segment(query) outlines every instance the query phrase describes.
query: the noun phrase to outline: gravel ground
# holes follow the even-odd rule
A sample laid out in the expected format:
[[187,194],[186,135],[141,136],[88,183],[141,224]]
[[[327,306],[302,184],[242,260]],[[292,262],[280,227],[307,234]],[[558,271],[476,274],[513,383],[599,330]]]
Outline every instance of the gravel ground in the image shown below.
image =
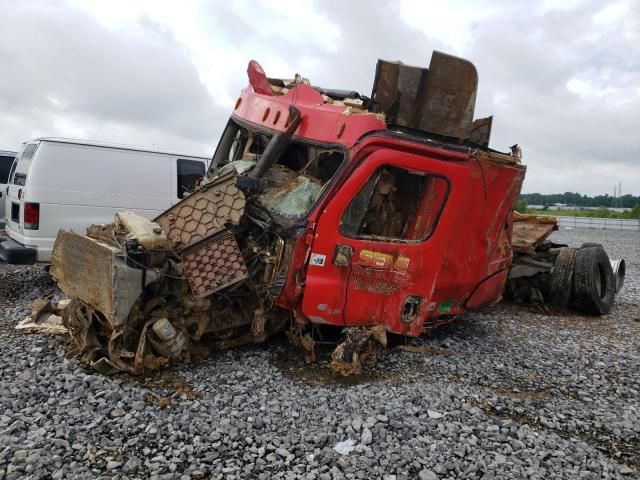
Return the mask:
[[[321,366],[303,366],[300,354],[277,339],[268,344],[221,353],[201,364],[180,367],[142,380],[99,375],[65,355],[65,338],[15,332],[12,327],[28,313],[30,300],[57,292],[40,267],[13,267],[0,264],[0,478],[298,478],[321,479],[343,478],[430,479],[461,478],[640,478],[640,234],[636,232],[581,230],[564,230],[554,234],[553,240],[578,245],[584,241],[602,242],[612,258],[625,257],[628,262],[627,284],[611,314],[604,318],[551,315],[512,305],[501,305],[471,314],[413,343],[446,350],[447,355],[412,353],[393,348],[381,353],[377,367],[356,381],[338,381]],[[334,447],[344,441],[349,453],[339,454]]]

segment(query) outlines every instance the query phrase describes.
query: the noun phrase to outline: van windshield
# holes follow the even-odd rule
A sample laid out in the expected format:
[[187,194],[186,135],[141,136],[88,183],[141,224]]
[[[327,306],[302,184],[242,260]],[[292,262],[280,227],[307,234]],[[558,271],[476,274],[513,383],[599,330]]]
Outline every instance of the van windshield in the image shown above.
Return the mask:
[[33,144],[27,144],[22,152],[16,160],[16,165],[12,180],[13,185],[24,186],[26,182],[27,176],[31,162],[37,148],[38,144],[37,143]]

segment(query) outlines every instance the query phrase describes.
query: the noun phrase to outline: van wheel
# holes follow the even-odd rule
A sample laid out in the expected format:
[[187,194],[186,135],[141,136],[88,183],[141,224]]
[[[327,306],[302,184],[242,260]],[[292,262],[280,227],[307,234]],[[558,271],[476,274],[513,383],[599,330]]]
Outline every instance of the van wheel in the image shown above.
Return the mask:
[[613,304],[615,296],[615,279],[609,258],[602,246],[593,246],[579,249],[576,254],[574,270],[574,280],[573,284],[577,309],[589,314],[603,315],[609,312]]
[[550,296],[549,300],[552,305],[561,308],[565,308],[569,301],[572,291],[572,285],[574,266],[576,255],[576,249],[569,247],[563,247],[560,251],[556,259],[551,276],[550,287],[549,292]]

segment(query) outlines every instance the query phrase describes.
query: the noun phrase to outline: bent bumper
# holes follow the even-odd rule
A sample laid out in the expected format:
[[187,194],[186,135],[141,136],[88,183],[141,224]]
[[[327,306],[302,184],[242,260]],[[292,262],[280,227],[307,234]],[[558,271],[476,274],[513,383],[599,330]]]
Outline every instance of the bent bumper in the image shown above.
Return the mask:
[[34,248],[25,246],[6,236],[0,236],[0,261],[11,264],[34,264],[37,256],[37,250]]

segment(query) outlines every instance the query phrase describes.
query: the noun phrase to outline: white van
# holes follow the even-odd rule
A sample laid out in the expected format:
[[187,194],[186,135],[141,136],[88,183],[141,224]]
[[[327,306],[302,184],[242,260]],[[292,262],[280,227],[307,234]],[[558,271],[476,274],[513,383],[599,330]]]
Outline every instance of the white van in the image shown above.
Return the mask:
[[84,234],[88,225],[112,222],[115,212],[131,210],[147,218],[153,218],[168,208],[194,189],[208,167],[209,158],[155,151],[139,147],[56,138],[40,138],[25,143],[17,157],[6,194],[6,237],[0,237],[0,260],[9,263],[25,264],[49,261],[55,237],[60,229],[71,230]]
[[16,152],[0,150],[0,229],[4,229],[5,205],[5,197],[7,193],[7,186],[14,160],[16,156]]

